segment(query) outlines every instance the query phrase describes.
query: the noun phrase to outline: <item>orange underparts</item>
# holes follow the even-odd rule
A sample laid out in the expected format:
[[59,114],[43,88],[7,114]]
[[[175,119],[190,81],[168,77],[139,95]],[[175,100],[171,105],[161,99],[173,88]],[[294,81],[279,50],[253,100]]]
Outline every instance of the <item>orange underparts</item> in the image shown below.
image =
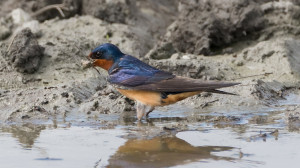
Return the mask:
[[100,59],[96,59],[93,63],[94,66],[98,66],[106,70],[110,70],[108,69],[113,65],[113,61],[112,60]]
[[172,104],[191,96],[197,95],[197,94],[201,93],[201,91],[191,92],[187,92],[176,94],[172,94],[168,95],[168,97],[164,99],[162,99],[161,94],[160,92],[151,91],[135,90],[130,90],[118,89],[119,92],[130,99],[138,101],[146,105],[153,106],[162,106]]

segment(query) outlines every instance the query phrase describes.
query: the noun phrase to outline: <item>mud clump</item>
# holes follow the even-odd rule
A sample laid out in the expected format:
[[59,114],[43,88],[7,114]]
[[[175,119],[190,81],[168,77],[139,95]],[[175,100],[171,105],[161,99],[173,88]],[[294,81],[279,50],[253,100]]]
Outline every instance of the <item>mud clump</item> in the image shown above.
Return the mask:
[[132,11],[133,13],[135,6],[135,1],[123,0],[116,0],[112,1],[102,0],[84,0],[82,6],[82,13],[94,16],[98,18],[106,21],[110,23],[127,23],[129,22],[127,21],[133,17]]
[[[165,44],[171,43],[175,50],[179,52],[195,54],[213,55],[218,48],[221,48],[232,43],[249,36],[249,34],[253,34],[264,27],[264,20],[263,13],[257,4],[250,0],[246,1],[238,1],[232,0],[224,2],[225,1],[207,1],[201,0],[199,1],[187,1],[189,2],[182,1],[179,7],[179,15],[177,19],[169,28],[162,42],[157,46],[157,50],[162,50],[159,48],[165,48]],[[166,58],[165,54],[162,58]]]
[[43,56],[44,48],[39,45],[34,34],[33,34],[29,28],[25,28],[27,29],[24,29],[15,36],[7,54],[9,63],[19,72],[24,73],[34,73],[39,67],[41,59]]
[[259,98],[267,101],[268,102],[273,102],[278,100],[283,99],[283,97],[282,92],[286,90],[284,85],[283,84],[276,81],[270,82],[265,82],[261,80],[259,80],[258,79],[257,84],[256,86],[255,84],[256,92],[254,92]]

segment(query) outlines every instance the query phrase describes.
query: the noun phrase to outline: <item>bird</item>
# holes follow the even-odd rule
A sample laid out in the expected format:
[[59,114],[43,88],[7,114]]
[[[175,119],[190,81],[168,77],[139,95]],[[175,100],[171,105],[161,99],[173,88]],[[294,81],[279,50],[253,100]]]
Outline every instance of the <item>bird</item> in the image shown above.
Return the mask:
[[109,43],[105,43],[95,48],[88,56],[92,61],[93,66],[102,68],[108,72],[108,76],[107,81],[111,84],[123,95],[135,101],[136,101],[136,115],[138,120],[142,120],[143,116],[148,117],[151,112],[158,106],[170,105],[189,97],[200,94],[202,92],[207,92],[223,94],[235,95],[235,94],[222,91],[217,89],[241,84],[236,82],[226,82],[196,79],[174,75],[173,73],[160,70],[143,62],[136,57],[123,53],[116,45]]

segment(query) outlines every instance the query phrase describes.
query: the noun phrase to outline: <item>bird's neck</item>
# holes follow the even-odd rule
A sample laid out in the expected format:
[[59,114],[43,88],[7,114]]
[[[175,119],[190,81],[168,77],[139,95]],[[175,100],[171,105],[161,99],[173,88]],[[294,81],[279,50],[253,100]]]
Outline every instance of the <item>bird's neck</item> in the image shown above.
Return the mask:
[[112,60],[100,59],[98,59],[94,61],[94,66],[98,66],[108,71],[114,63],[114,61]]

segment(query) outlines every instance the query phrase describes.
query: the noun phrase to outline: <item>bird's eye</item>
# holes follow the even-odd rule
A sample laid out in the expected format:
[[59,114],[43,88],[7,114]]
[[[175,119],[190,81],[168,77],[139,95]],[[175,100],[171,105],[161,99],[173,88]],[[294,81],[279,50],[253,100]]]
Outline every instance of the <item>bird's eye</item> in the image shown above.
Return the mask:
[[95,53],[97,54],[95,54],[97,58],[101,58],[103,54],[103,52],[99,51],[97,52]]

